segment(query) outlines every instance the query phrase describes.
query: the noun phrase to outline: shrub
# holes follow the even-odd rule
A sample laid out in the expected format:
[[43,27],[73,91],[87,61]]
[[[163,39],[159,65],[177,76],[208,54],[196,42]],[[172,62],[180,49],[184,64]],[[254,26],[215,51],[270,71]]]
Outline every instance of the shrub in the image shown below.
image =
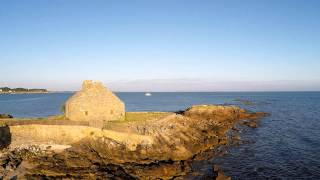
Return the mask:
[[64,115],[66,111],[66,107],[64,103],[60,108],[60,110]]

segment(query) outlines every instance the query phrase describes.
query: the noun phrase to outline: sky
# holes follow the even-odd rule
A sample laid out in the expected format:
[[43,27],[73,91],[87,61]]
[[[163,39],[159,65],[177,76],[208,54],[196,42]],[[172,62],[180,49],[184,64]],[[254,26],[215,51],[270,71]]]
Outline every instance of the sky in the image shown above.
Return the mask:
[[79,89],[83,80],[88,79],[99,80],[114,91],[320,91],[320,0],[312,0],[185,0],[48,0],[1,0],[0,5],[0,86],[35,88],[44,88],[62,91]]

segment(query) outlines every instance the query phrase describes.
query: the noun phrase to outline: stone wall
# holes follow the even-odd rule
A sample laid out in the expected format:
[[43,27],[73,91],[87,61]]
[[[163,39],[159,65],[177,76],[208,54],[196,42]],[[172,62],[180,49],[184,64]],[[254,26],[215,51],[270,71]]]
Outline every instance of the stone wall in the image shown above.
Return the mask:
[[26,125],[8,126],[4,127],[7,129],[0,129],[0,134],[4,136],[10,138],[5,141],[1,141],[6,146],[10,145],[10,148],[15,148],[20,146],[29,145],[52,144],[67,145],[71,145],[80,141],[85,138],[100,139],[107,138],[112,139],[117,142],[126,145],[127,148],[132,149],[136,148],[136,145],[143,143],[152,144],[153,140],[151,137],[142,135],[126,133],[119,132],[108,130],[103,130],[96,128],[84,126],[57,125],[40,125],[35,124],[31,125]]

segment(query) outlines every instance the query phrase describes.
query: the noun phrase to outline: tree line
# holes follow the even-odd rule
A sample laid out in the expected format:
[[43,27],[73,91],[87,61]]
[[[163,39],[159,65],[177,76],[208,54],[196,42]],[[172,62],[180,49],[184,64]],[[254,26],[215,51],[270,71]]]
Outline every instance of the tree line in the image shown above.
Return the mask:
[[14,88],[4,87],[0,87],[0,92],[47,92],[47,89],[35,89],[19,88]]

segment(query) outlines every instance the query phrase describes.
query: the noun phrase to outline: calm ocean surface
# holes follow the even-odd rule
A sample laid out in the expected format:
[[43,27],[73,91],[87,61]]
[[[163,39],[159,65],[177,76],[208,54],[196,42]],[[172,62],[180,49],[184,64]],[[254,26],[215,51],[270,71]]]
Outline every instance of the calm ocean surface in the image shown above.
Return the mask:
[[[269,117],[264,118],[260,123],[260,127],[256,129],[244,128],[241,134],[242,139],[249,142],[236,147],[231,147],[228,154],[208,162],[203,162],[202,171],[209,173],[213,170],[211,164],[215,163],[219,165],[225,173],[235,179],[320,179],[320,92],[261,92],[257,93],[245,92],[241,93],[237,92],[219,92],[215,93],[153,93],[151,97],[144,96],[144,93],[117,93],[126,104],[127,111],[175,111],[182,110],[194,104],[234,104],[253,111],[262,111],[272,113]],[[41,117],[59,114],[61,105],[73,94],[70,93],[56,93],[52,94],[32,94],[10,95],[0,95],[0,113],[9,113],[16,117]],[[253,104],[243,104],[235,99],[251,100]]]

